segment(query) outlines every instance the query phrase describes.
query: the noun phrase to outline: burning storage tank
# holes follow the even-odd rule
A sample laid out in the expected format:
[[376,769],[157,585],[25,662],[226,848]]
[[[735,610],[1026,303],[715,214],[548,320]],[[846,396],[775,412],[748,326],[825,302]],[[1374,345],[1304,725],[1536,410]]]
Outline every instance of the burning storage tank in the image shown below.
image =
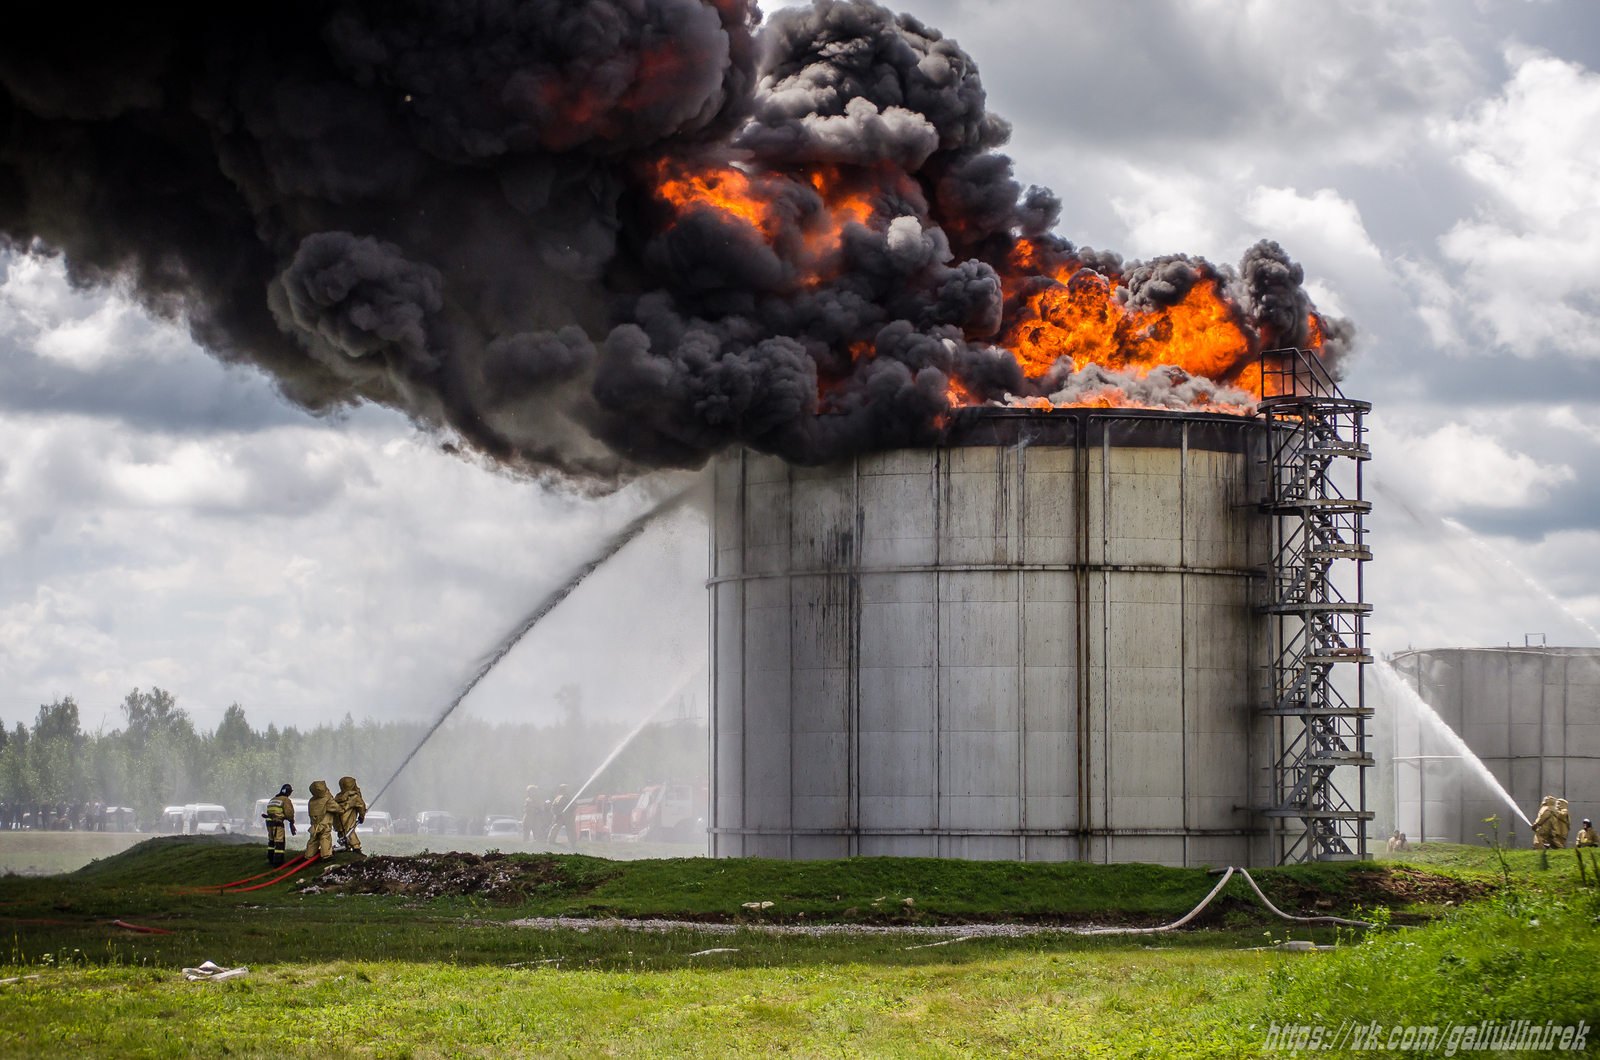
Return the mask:
[[1260,716],[1270,630],[1262,613],[1272,528],[1258,504],[1266,429],[1260,420],[1229,415],[1098,408],[1022,409],[985,407],[962,410],[943,447],[879,452],[827,467],[803,468],[746,450],[733,450],[716,460],[712,557],[713,695],[712,854],[810,858],[881,854],[1036,860],[1150,861],[1175,864],[1267,862],[1266,829],[1252,812],[1270,801],[1270,725]]
[[[1545,794],[1569,800],[1575,834],[1580,818],[1597,816],[1600,806],[1600,649],[1579,647],[1409,649],[1392,657],[1393,668],[1468,746],[1531,819]],[[1502,837],[1511,834],[1521,846],[1532,841],[1527,827],[1511,817],[1506,806],[1462,765],[1456,752],[1416,717],[1396,715],[1387,749],[1391,761],[1395,827],[1414,839],[1479,845],[1485,818],[1498,814]]]

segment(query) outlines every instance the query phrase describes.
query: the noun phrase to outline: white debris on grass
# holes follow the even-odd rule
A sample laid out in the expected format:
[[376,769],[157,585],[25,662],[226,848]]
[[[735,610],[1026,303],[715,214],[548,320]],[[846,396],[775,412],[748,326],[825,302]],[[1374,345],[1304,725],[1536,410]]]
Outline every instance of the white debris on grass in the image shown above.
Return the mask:
[[928,943],[905,947],[906,950],[915,950],[949,945],[962,942],[971,941],[979,936],[966,935],[964,936],[933,943]]
[[695,957],[721,953],[733,953],[740,952],[740,948],[717,947],[690,953],[688,956]]
[[207,960],[197,967],[186,967],[182,969],[185,979],[191,982],[216,982],[245,975],[249,972],[248,967],[228,968],[217,965],[213,961]]

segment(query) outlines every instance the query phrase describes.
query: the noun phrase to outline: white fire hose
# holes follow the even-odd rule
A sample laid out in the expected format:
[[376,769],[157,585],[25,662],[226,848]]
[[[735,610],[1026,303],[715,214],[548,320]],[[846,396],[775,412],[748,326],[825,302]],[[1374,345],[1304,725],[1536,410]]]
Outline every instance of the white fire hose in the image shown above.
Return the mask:
[[1088,935],[1115,934],[1155,934],[1177,930],[1197,916],[1223,889],[1236,871],[1242,875],[1261,902],[1271,913],[1285,920],[1303,923],[1330,923],[1347,926],[1371,928],[1374,924],[1328,916],[1301,917],[1288,914],[1279,909],[1269,900],[1246,870],[1229,867],[1223,871],[1222,878],[1209,894],[1192,910],[1182,918],[1169,924],[1145,928],[1114,927],[1085,929],[1077,933]]

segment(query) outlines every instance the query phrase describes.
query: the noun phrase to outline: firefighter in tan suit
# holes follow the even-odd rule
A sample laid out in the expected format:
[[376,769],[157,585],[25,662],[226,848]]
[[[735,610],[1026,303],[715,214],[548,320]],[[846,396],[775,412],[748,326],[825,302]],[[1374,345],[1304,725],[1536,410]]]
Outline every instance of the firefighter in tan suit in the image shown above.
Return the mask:
[[572,806],[568,786],[563,784],[558,787],[557,794],[550,807],[551,820],[546,841],[547,845],[554,845],[558,840],[563,824],[567,825],[568,843],[575,848],[575,826],[570,820]]
[[1554,796],[1545,796],[1541,802],[1540,808],[1533,824],[1534,844],[1535,849],[1541,849],[1551,846],[1555,830],[1556,808]]
[[1567,799],[1557,799],[1556,804],[1556,811],[1553,825],[1551,846],[1556,849],[1562,849],[1566,847],[1570,829],[1571,820],[1569,807]]
[[364,823],[367,808],[364,798],[354,777],[346,776],[340,779],[340,792],[335,798],[335,827],[342,847],[362,855],[360,839],[356,832],[357,825]]
[[542,836],[545,831],[543,826],[544,806],[537,786],[529,785],[526,789],[526,794],[521,824],[523,841],[527,842],[530,838]]
[[310,785],[310,798],[307,805],[307,812],[310,829],[306,851],[306,858],[317,857],[325,859],[332,857],[332,836],[334,816],[337,812],[337,805],[325,781],[317,780]]
[[1596,833],[1589,818],[1582,821],[1583,826],[1576,837],[1575,847],[1600,847],[1600,833]]

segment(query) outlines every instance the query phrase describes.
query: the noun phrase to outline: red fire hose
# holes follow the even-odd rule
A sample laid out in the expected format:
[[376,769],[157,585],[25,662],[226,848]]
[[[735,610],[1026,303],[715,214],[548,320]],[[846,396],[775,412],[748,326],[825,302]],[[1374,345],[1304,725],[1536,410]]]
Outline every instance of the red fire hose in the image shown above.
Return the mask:
[[239,888],[240,884],[248,883],[284,869],[283,875],[277,878],[280,879],[310,863],[304,854],[282,866],[274,867],[256,875],[222,884],[209,885],[198,888],[189,888],[173,892],[175,895],[222,893],[231,889],[242,890],[252,890],[257,888]]
[[232,893],[241,893],[255,890],[270,886],[279,882],[319,860],[319,856],[312,856],[297,864],[291,864],[284,873],[266,882],[248,887],[235,888]]
[[[4,917],[0,919],[6,922],[29,924],[42,924],[64,926],[84,926],[84,922],[76,922],[45,919],[29,919]],[[175,934],[169,930],[132,924],[119,919],[115,919],[104,923],[110,926],[115,926],[144,933]]]

